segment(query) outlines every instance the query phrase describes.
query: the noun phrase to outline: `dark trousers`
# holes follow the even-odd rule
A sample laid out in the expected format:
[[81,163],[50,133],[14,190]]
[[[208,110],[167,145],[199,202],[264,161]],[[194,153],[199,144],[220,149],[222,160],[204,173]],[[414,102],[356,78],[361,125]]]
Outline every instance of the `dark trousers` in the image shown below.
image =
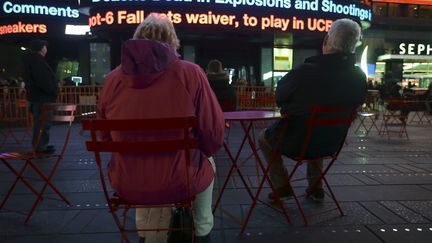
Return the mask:
[[[278,189],[291,186],[288,182],[289,173],[283,163],[282,154],[279,152],[274,153],[274,147],[268,141],[265,134],[266,128],[261,133],[259,137],[259,142],[260,148],[267,162],[273,161],[271,166],[269,170],[269,177],[275,188]],[[322,188],[323,185],[321,180],[319,180],[323,169],[323,159],[317,159],[313,160],[307,160],[307,175],[309,187],[318,188]]]
[[[49,132],[51,125],[49,121],[42,122],[41,119],[42,111],[44,103],[40,102],[30,102],[30,112],[32,113],[33,117],[33,128],[32,145],[34,149],[39,150],[45,150],[49,142]],[[42,123],[43,123],[43,127],[41,127]],[[40,131],[42,131],[41,135]]]

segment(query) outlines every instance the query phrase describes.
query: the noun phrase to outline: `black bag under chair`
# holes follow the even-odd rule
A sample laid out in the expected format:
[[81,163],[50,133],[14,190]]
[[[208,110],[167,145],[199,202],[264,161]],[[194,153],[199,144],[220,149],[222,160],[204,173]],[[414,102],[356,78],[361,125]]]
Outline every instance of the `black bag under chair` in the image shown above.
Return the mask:
[[185,229],[183,230],[170,231],[169,230],[168,235],[167,243],[192,243],[192,233],[193,221],[192,212],[190,208],[179,207],[174,209],[172,215],[170,224],[170,228],[172,228]]

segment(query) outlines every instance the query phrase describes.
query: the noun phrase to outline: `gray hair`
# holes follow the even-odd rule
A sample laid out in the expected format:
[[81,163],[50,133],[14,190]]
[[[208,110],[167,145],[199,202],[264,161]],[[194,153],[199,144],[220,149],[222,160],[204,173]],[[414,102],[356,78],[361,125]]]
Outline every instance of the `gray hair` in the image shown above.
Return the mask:
[[169,18],[164,14],[154,13],[150,13],[144,20],[137,28],[133,36],[133,39],[141,39],[156,40],[168,44],[175,49],[178,49],[179,45],[179,41],[178,39],[173,25]]
[[358,23],[350,19],[345,18],[343,19],[339,19],[334,22],[333,23],[328,33],[327,43],[329,47],[332,51],[346,53],[354,53],[357,44],[360,40],[361,36],[361,29]]

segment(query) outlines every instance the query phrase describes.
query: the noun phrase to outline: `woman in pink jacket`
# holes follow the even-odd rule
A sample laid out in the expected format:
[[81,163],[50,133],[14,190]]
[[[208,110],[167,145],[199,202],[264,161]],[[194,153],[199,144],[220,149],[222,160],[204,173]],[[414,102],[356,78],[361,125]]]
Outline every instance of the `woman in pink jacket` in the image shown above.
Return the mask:
[[[199,120],[195,133],[199,140],[199,150],[191,150],[192,178],[192,193],[196,194],[195,207],[196,212],[195,219],[197,242],[209,242],[209,235],[213,225],[213,216],[211,211],[213,180],[215,175],[214,162],[210,158],[223,144],[224,120],[222,111],[205,75],[199,66],[186,61],[180,60],[176,51],[179,44],[173,25],[165,15],[151,14],[138,27],[132,39],[125,42],[122,47],[121,64],[108,75],[104,83],[99,102],[97,115],[99,119],[137,119],[194,116]],[[149,154],[143,155],[128,155],[113,153],[108,169],[110,182],[113,190],[131,202],[142,203],[150,203],[173,202],[185,199],[186,193],[184,186],[175,182],[182,181],[185,174],[181,169],[182,151],[176,154],[163,157]],[[137,228],[143,228],[146,224],[144,217],[151,212],[139,208],[136,212]],[[113,134],[102,134],[103,139],[130,139],[138,135]],[[142,239],[146,236],[144,231],[138,232]]]

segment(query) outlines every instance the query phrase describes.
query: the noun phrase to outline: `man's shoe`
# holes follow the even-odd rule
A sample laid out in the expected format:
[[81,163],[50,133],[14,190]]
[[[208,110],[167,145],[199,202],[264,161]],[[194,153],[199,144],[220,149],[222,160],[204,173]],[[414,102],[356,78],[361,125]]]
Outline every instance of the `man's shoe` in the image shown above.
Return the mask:
[[[290,199],[292,196],[292,190],[290,186],[283,186],[285,187],[277,188],[276,191],[278,193],[279,199],[283,201],[286,200]],[[273,203],[274,203],[278,202],[278,198],[276,196],[275,192],[270,192],[268,195],[268,199]]]
[[312,191],[312,189],[308,188],[306,191],[306,198],[318,203],[322,203],[324,200],[325,195],[324,190],[323,188],[317,188]]
[[196,236],[195,238],[195,242],[198,243],[210,243],[211,241],[210,233],[204,236]]

